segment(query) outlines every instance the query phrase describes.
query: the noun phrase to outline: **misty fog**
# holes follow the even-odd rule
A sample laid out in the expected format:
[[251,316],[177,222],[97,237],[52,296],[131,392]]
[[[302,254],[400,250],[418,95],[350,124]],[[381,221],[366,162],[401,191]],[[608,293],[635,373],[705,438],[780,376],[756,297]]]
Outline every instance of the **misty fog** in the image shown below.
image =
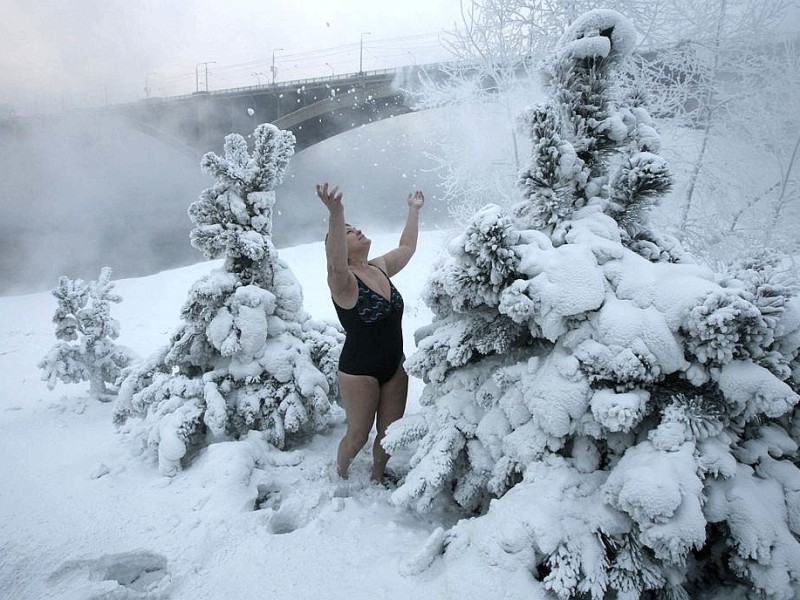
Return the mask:
[[[61,275],[94,279],[102,266],[112,266],[115,278],[137,276],[205,260],[189,243],[190,222],[186,209],[213,180],[201,171],[197,160],[111,117],[77,113],[37,120],[25,119],[14,131],[5,131],[0,141],[0,198],[0,295],[52,289]],[[322,239],[326,228],[326,211],[314,194],[314,183],[327,181],[341,185],[348,219],[367,231],[401,231],[405,212],[405,196],[415,187],[425,191],[429,201],[423,216],[423,228],[446,224],[447,210],[437,204],[437,177],[424,153],[435,150],[429,130],[439,111],[424,111],[377,122],[330,138],[297,154],[291,162],[283,185],[278,188],[274,238],[278,247]]]

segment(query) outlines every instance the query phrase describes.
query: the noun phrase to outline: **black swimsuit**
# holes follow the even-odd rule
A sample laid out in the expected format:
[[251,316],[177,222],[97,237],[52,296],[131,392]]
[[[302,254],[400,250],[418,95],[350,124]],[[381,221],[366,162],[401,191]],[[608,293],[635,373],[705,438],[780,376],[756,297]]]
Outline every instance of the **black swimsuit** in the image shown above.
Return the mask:
[[404,305],[402,297],[390,280],[391,295],[388,300],[370,288],[356,276],[358,287],[358,297],[355,307],[346,310],[333,302],[341,324],[345,330],[346,336],[339,363],[339,370],[347,374],[375,377],[381,386],[392,378],[403,360],[403,341],[401,324]]

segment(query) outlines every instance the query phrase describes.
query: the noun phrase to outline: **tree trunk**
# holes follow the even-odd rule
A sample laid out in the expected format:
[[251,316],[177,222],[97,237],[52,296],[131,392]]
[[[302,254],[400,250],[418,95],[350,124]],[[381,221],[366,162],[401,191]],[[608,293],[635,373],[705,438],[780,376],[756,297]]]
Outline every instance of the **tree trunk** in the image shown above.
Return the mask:
[[693,200],[694,192],[699,175],[702,168],[711,132],[711,117],[710,113],[707,119],[700,151],[693,167],[692,172],[687,189],[685,202],[682,211],[680,225],[681,232],[686,228]]
[[108,390],[101,374],[98,370],[94,370],[90,378],[90,395],[94,398],[105,403],[107,400]]
[[702,145],[690,179],[682,212],[680,226],[680,230],[685,230],[693,202],[696,185],[705,157],[715,114],[712,104],[715,93],[714,85],[716,81],[721,49],[721,41],[722,29],[725,19],[727,0],[722,0],[719,18],[715,34],[714,45],[714,60],[706,96],[706,120]]
[[771,240],[772,234],[777,227],[781,212],[786,202],[786,191],[792,170],[796,160],[800,146],[800,135],[795,145],[788,165],[783,179],[780,194],[773,204],[773,212],[771,224],[767,231],[767,245]]

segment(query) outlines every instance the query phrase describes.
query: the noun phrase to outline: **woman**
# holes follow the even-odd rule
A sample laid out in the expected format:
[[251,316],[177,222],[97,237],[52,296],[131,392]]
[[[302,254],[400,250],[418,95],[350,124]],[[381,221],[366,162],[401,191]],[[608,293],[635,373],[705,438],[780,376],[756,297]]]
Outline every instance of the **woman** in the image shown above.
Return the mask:
[[380,444],[388,426],[404,414],[409,379],[403,368],[403,344],[401,322],[403,311],[403,300],[389,278],[405,267],[417,248],[419,212],[425,201],[421,191],[409,194],[407,219],[398,247],[370,261],[368,257],[371,241],[358,229],[345,223],[342,195],[337,186],[331,188],[326,184],[316,186],[317,194],[329,211],[329,230],[326,238],[327,280],[338,317],[347,335],[339,363],[338,381],[341,399],[346,413],[347,430],[338,447],[337,470],[339,476],[346,479],[351,462],[367,441],[374,421],[377,431],[373,452],[372,480],[383,481],[389,456]]

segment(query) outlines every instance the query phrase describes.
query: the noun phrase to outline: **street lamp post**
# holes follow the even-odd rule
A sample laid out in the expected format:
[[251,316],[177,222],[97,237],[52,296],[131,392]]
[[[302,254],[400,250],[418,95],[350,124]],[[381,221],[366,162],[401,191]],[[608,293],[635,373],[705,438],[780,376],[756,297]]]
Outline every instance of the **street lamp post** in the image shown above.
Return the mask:
[[285,49],[281,48],[277,48],[279,49],[273,49],[272,54],[272,64],[271,68],[272,76],[272,84],[274,87],[276,80],[276,75],[275,56],[275,52],[278,51],[282,51]]
[[329,67],[331,70],[331,77],[333,77],[335,76],[335,72],[333,67],[330,63],[326,62],[325,61],[325,65]]
[[280,98],[275,89],[276,79],[276,74],[277,70],[275,64],[275,55],[276,51],[283,51],[283,48],[279,48],[277,49],[273,49],[272,54],[272,64],[271,68],[272,76],[272,81],[273,93],[275,97],[275,108],[276,114],[275,121],[280,117]]
[[199,83],[199,71],[198,67],[203,64],[205,72],[205,91],[208,92],[208,65],[217,63],[215,61],[208,61],[196,63],[196,92],[200,92]]
[[370,35],[372,32],[362,32],[360,36],[360,45],[359,68],[359,74],[363,74],[363,39],[365,35]]
[[150,73],[147,73],[145,79],[145,85],[144,87],[145,97],[147,100],[150,96],[150,86],[149,81]]

